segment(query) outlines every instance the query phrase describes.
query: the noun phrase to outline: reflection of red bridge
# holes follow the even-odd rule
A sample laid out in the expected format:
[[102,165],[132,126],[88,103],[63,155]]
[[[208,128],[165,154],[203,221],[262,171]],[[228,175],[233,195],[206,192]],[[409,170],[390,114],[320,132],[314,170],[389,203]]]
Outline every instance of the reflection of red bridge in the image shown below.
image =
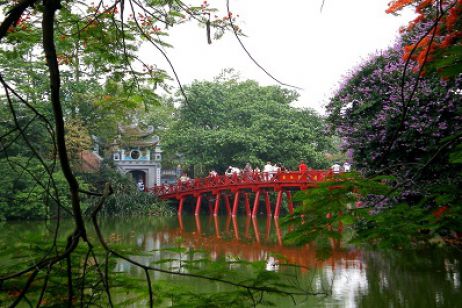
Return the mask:
[[[361,255],[360,251],[341,249],[340,240],[330,239],[331,254],[327,259],[321,260],[316,256],[316,244],[312,244],[296,247],[284,246],[282,239],[285,232],[280,228],[278,219],[267,218],[265,224],[261,225],[256,217],[239,218],[228,216],[225,221],[216,216],[211,217],[205,221],[201,221],[200,216],[195,216],[195,228],[190,225],[185,229],[182,217],[178,215],[179,229],[168,231],[169,236],[162,238],[171,239],[181,237],[185,246],[197,249],[204,249],[217,256],[237,256],[244,260],[251,261],[266,260],[272,256],[277,256],[276,264],[293,264],[306,268],[320,267],[328,265],[335,269],[338,264],[344,267],[357,266],[362,269]],[[277,243],[272,243],[272,235],[276,235]]]
[[[273,216],[271,207],[270,196],[270,192],[276,192],[276,200],[274,212],[274,217],[279,217],[284,192],[286,194],[289,213],[293,213],[293,206],[291,196],[291,190],[303,190],[311,187],[315,187],[317,182],[322,181],[331,175],[330,171],[322,170],[311,170],[306,172],[280,172],[276,174],[260,173],[245,173],[240,175],[234,174],[230,176],[219,176],[204,178],[198,178],[183,182],[179,181],[174,185],[167,185],[155,186],[150,190],[162,199],[174,199],[179,200],[178,214],[181,215],[187,197],[196,197],[195,215],[199,215],[203,199],[207,200],[209,212],[216,216],[218,214],[221,200],[223,198],[225,202],[226,210],[229,215],[236,216],[240,199],[243,194],[246,215],[257,216],[261,195],[264,195],[267,216]],[[254,193],[253,208],[250,207],[250,193]],[[233,203],[231,209],[230,195],[233,195]]]

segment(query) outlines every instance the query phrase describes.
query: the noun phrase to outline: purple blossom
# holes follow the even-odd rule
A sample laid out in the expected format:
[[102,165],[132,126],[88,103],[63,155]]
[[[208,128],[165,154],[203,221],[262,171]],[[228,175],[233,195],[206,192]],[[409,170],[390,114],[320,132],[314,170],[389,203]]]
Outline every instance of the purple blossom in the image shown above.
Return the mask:
[[[384,52],[372,55],[346,75],[328,106],[328,111],[337,122],[333,124],[342,140],[342,149],[353,153],[356,166],[366,172],[373,172],[386,166],[396,166],[389,171],[400,179],[410,178],[439,148],[443,139],[462,130],[462,118],[457,110],[462,100],[462,95],[457,93],[462,86],[462,75],[454,80],[442,80],[430,74],[419,80],[419,84],[414,94],[416,78],[410,69],[403,87],[401,84],[404,62],[402,58],[402,41],[400,38],[393,47]],[[430,168],[439,168],[437,172],[425,173],[421,180],[412,182],[419,187],[412,187],[412,197],[416,194],[425,194],[425,183],[430,183],[443,176],[451,176],[453,172],[446,162]],[[345,111],[342,115],[334,113],[341,109]],[[406,115],[403,122],[402,117],[404,110]],[[443,154],[440,159],[448,159]],[[383,153],[391,149],[387,154]],[[391,139],[396,136],[396,140]]]

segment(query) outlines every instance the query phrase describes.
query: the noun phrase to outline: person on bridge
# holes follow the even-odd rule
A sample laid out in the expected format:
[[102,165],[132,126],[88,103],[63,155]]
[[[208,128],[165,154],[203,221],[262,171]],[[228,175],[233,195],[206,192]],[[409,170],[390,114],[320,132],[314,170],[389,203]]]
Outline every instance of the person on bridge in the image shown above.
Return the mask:
[[183,173],[179,179],[180,183],[183,185],[187,185],[190,179],[186,173]]
[[299,165],[298,166],[298,171],[303,173],[304,172],[308,171],[308,166],[305,164],[304,160],[301,160]]
[[245,166],[243,170],[244,174],[244,177],[247,179],[252,179],[253,177],[253,169],[250,163],[248,161]]
[[238,176],[240,173],[241,172],[239,168],[235,167],[229,166],[225,173],[226,176],[231,177],[233,175],[234,175]]
[[341,166],[337,163],[335,163],[335,164],[331,166],[331,169],[334,174],[339,174],[340,172]]
[[208,177],[210,182],[212,183],[216,183],[218,180],[218,174],[213,168],[209,173],[209,177]]
[[282,165],[280,163],[276,163],[273,167],[273,172],[272,170],[273,175],[279,173],[282,169]]
[[273,168],[273,164],[272,166],[271,161],[268,161],[264,167],[263,170],[263,178],[264,180],[268,180],[272,178]]
[[245,172],[243,173],[252,173],[253,171],[251,164],[249,162],[247,163],[246,164],[243,171]]
[[351,164],[349,162],[345,162],[343,165],[343,168],[344,172],[350,172],[351,170]]

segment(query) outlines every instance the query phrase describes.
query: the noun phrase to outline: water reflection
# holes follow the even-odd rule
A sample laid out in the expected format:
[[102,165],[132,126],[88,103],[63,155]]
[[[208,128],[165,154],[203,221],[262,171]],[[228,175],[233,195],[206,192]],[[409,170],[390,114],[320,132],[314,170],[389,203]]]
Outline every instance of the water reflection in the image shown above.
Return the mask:
[[[192,250],[199,250],[199,253],[170,254],[163,251],[153,251],[151,256],[137,257],[147,263],[157,261],[163,258],[177,259],[170,264],[170,268],[181,269],[181,262],[206,257],[216,260],[220,259],[233,260],[266,261],[266,270],[271,271],[285,271],[285,264],[297,264],[301,275],[309,276],[315,290],[330,290],[332,296],[323,299],[309,300],[305,305],[324,305],[348,307],[387,307],[391,306],[406,307],[455,307],[461,303],[461,258],[459,254],[444,250],[438,250],[407,252],[379,252],[363,250],[352,247],[343,247],[339,241],[331,241],[332,254],[324,259],[318,259],[315,245],[307,245],[300,247],[285,246],[283,240],[287,230],[281,227],[278,220],[263,218],[258,219],[247,217],[184,216],[173,219],[161,229],[157,226],[151,231],[137,232],[136,241],[132,241],[139,249],[148,252],[168,247],[178,247],[176,239],[181,238],[181,245]],[[140,271],[129,266],[121,261],[116,270]],[[130,244],[130,238],[122,235],[123,239]]]
[[[180,219],[176,217],[166,218],[139,217],[135,218],[109,218],[101,220],[101,226],[108,243],[114,247],[121,243],[133,248],[131,257],[144,264],[154,264],[163,259],[173,259],[169,264],[159,263],[158,265],[182,271],[184,262],[208,257],[213,260],[232,260],[266,261],[266,270],[284,272],[288,267],[284,264],[296,264],[301,267],[297,270],[301,278],[305,277],[316,290],[331,290],[331,296],[319,298],[310,298],[301,306],[360,307],[457,307],[462,306],[461,274],[462,270],[462,258],[459,250],[439,249],[431,249],[405,252],[395,251],[387,252],[361,249],[343,245],[338,241],[331,241],[332,254],[324,259],[317,258],[315,245],[307,245],[300,247],[285,246],[283,240],[287,230],[280,225],[276,219],[252,219],[248,217],[204,217],[184,216]],[[13,240],[17,243],[32,243],[37,238],[43,239],[51,237],[53,227],[37,222],[31,223],[8,223],[0,224],[0,244],[7,245]],[[125,262],[117,261],[114,270],[127,273],[144,278],[144,271]],[[62,228],[63,240],[72,227],[63,223]],[[168,251],[165,248],[176,248],[180,245],[185,249],[180,252]],[[154,278],[167,278],[157,272],[153,272]],[[1,264],[9,264],[18,260],[1,260]],[[230,267],[239,269],[239,265],[230,265]],[[170,280],[177,276],[169,276]],[[192,285],[197,281],[190,281]]]
[[184,217],[178,216],[179,229],[174,228],[162,231],[163,236],[156,235],[160,242],[158,246],[168,246],[172,242],[164,239],[182,238],[184,246],[196,249],[204,249],[217,256],[233,256],[250,261],[270,260],[269,263],[288,263],[298,265],[304,268],[320,267],[327,264],[335,268],[337,263],[344,263],[346,268],[354,259],[361,264],[360,252],[354,249],[345,250],[340,248],[338,241],[332,243],[334,249],[332,255],[324,260],[319,260],[316,255],[316,251],[312,244],[301,247],[284,246],[282,240],[284,235],[278,220],[270,217],[262,219],[248,217],[228,217],[210,216],[206,217],[194,216],[194,225],[190,224],[191,217]]
[[[318,291],[331,289],[329,281],[336,281],[338,273],[335,268],[340,268],[341,275],[354,275],[350,271],[362,271],[363,265],[360,251],[355,249],[340,249],[338,241],[332,243],[332,254],[327,258],[321,260],[317,257],[314,245],[307,245],[299,247],[284,246],[283,241],[284,234],[288,231],[282,229],[277,219],[269,218],[258,219],[247,216],[243,217],[195,216],[182,216],[176,221],[163,228],[156,228],[152,231],[138,232],[132,230],[128,232],[111,232],[110,227],[104,229],[108,234],[108,241],[112,244],[118,243],[133,244],[139,250],[151,253],[147,256],[135,256],[136,260],[144,264],[152,264],[166,258],[171,261],[161,264],[171,270],[188,271],[180,266],[184,261],[199,260],[206,257],[212,260],[230,260],[265,261],[267,271],[282,271],[287,269],[287,265],[297,265],[300,273],[307,273],[311,271],[318,271],[317,281],[315,285]],[[115,271],[127,271],[133,274],[144,275],[143,271],[123,261],[118,261]],[[178,239],[181,239],[181,247],[187,248],[183,254],[164,249],[179,247]],[[337,285],[343,284],[342,280],[338,280]]]

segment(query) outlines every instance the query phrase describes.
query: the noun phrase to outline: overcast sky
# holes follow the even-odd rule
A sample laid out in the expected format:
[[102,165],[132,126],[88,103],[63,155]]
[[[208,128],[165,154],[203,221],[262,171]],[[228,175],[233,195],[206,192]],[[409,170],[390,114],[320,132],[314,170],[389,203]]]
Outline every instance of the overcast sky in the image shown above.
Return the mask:
[[[322,12],[320,12],[321,0],[230,0],[230,8],[233,14],[239,14],[239,24],[247,36],[243,40],[249,51],[266,69],[283,82],[301,87],[300,97],[294,106],[314,108],[323,114],[323,107],[345,74],[370,54],[391,45],[397,36],[399,27],[405,25],[413,17],[409,12],[398,17],[384,13],[390,0],[326,0]],[[253,79],[265,86],[276,83],[254,65],[241,48],[232,33],[227,33],[223,38],[208,46],[204,29],[190,24],[171,29],[169,41],[174,45],[174,49],[168,49],[167,52],[175,67],[183,84],[191,83],[194,79],[209,80],[218,75],[223,68],[233,68],[240,72],[243,79]],[[226,8],[226,0],[209,0],[210,5],[224,10],[219,16],[224,16]],[[165,64],[155,55],[156,61],[162,68],[166,68]]]

